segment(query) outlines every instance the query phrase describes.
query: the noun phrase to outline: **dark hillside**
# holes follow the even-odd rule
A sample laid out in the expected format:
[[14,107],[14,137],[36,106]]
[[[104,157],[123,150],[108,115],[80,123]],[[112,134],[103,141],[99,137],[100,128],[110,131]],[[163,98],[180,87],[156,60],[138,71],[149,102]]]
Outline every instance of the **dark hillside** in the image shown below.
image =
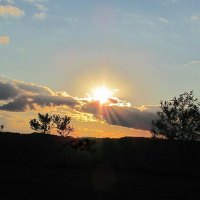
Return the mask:
[[70,144],[74,139],[70,137],[64,138],[58,136],[35,134],[26,135],[7,133],[0,133],[0,176],[1,180],[0,191],[0,199],[16,199],[20,198],[31,199],[42,199],[46,198],[61,199],[117,199],[149,199],[150,197],[160,199],[200,199],[200,193],[199,189],[200,181],[200,142],[186,142],[183,144],[177,141],[159,140],[154,140],[146,138],[95,139],[96,143],[93,148],[89,151],[72,148]]

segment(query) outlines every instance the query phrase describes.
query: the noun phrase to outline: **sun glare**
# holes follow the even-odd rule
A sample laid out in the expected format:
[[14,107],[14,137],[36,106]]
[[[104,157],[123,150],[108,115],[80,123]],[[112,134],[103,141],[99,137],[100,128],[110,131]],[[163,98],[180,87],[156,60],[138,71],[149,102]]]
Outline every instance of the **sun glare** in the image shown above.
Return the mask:
[[92,93],[92,96],[94,100],[98,101],[102,104],[107,103],[105,102],[109,102],[109,98],[113,97],[112,96],[112,94],[113,92],[104,86],[96,88],[95,88]]

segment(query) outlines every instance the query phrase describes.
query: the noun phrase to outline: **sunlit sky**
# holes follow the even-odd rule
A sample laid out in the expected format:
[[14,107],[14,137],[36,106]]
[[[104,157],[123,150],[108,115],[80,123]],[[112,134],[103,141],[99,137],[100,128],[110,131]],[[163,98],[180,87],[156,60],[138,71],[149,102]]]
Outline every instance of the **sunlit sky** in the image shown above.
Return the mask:
[[[30,132],[28,125],[23,127],[19,126],[16,120],[25,123],[39,111],[44,112],[58,112],[74,116],[74,122],[77,129],[76,135],[105,136],[116,137],[136,135],[143,136],[148,134],[148,127],[142,123],[149,123],[155,114],[161,99],[169,99],[183,92],[193,90],[196,97],[200,98],[200,43],[199,39],[200,31],[200,0],[194,0],[57,0],[0,0],[0,110],[0,122],[7,124],[7,130],[15,131]],[[97,107],[87,98],[94,88],[105,86],[114,92],[114,108],[107,113],[106,109],[111,109],[110,105],[97,115]],[[56,104],[54,98],[57,94],[77,101],[74,105],[56,99]],[[33,100],[35,107],[31,107],[24,99],[29,99],[32,91],[38,98]],[[13,100],[14,105],[4,106]],[[48,105],[50,101],[54,104],[53,108]],[[52,93],[45,93],[47,87]],[[90,120],[85,119],[85,115],[89,115]],[[6,90],[12,95],[5,95]],[[20,104],[22,108],[15,109]],[[109,115],[118,115],[113,118]],[[13,96],[13,90],[17,90]],[[51,101],[48,95],[52,95]]]

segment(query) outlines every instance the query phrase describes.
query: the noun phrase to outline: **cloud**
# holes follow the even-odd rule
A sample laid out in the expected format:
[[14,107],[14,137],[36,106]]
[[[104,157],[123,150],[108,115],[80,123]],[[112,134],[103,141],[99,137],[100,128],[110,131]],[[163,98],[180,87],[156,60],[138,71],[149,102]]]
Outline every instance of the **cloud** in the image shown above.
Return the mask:
[[200,16],[191,16],[191,20],[195,21],[199,21],[200,20]]
[[198,64],[199,65],[200,64],[200,60],[194,60],[196,61],[192,61],[191,60],[190,65],[194,65]]
[[46,5],[43,5],[43,3],[46,3],[50,1],[51,0],[24,0],[24,1],[29,3],[33,5],[33,6],[37,8],[37,12],[31,16],[35,19],[43,20],[47,17],[47,13],[48,9]]
[[192,61],[186,64],[185,66],[191,66],[189,67],[196,66],[200,66],[200,60],[195,60],[193,61]]
[[[107,123],[111,125],[116,125],[131,128],[145,130],[150,130],[151,125],[151,121],[156,118],[156,112],[150,109],[146,106],[144,110],[139,109],[141,108],[137,108],[126,106],[120,106],[114,105],[112,106],[108,105],[102,106],[96,101],[85,104],[82,108],[82,111],[94,114],[97,118],[100,117]],[[158,108],[159,107],[155,106],[157,109],[154,108],[154,110],[157,110]]]
[[128,26],[131,27],[130,25],[133,25],[139,29],[137,30],[141,29],[141,25],[143,25],[143,29],[145,30],[147,28],[156,28],[157,26],[165,25],[169,23],[171,21],[168,19],[163,17],[157,16],[146,16],[145,14],[141,14],[136,12],[129,12],[123,13],[125,12],[119,12],[120,20],[121,24],[125,25],[129,25]]
[[45,19],[47,17],[47,13],[48,9],[47,7],[41,4],[35,3],[34,5],[38,10],[38,12],[33,15],[33,18],[41,20]]
[[151,125],[151,121],[156,118],[156,111],[158,110],[158,106],[154,105],[145,105],[138,107],[133,107],[125,101],[117,98],[112,98],[109,103],[105,104],[101,104],[97,101],[92,100],[88,98],[77,98],[71,96],[65,92],[59,92],[51,90],[50,88],[31,83],[27,83],[22,81],[14,80],[7,80],[3,77],[0,81],[0,99],[1,103],[0,110],[6,111],[17,112],[24,112],[28,110],[37,110],[40,108],[46,108],[48,109],[54,107],[58,110],[61,109],[62,112],[71,112],[77,117],[74,119],[83,119],[83,118],[87,121],[94,120],[106,123],[110,125],[116,125],[136,129],[145,130],[149,130]]
[[154,113],[147,111],[142,111],[136,108],[130,107],[119,107],[116,106],[112,107],[106,107],[102,114],[103,118],[108,124],[115,125],[137,129],[148,130],[150,130],[151,126],[151,121],[156,117],[155,113]]
[[139,109],[141,111],[146,111],[153,112],[153,113],[157,112],[160,105],[143,105],[135,108]]
[[13,80],[12,83],[18,88],[22,91],[27,94],[27,93],[33,95],[39,94],[48,95],[55,95],[55,94],[50,88],[42,86],[37,85],[32,83],[28,83],[21,81]]
[[27,83],[20,81],[4,80],[0,80],[0,100],[8,100],[4,105],[0,106],[0,110],[3,110],[16,112],[25,111],[29,109],[32,110],[36,110],[37,105],[38,106],[42,107],[51,106],[70,106],[68,107],[73,108],[78,105],[79,105],[79,102],[74,98],[70,96],[62,96],[62,94],[61,93],[57,93],[46,87],[39,86],[35,84],[31,83]]
[[158,20],[163,23],[168,23],[169,21],[169,20],[165,18],[159,17]]
[[0,46],[1,44],[5,45],[10,43],[10,38],[7,36],[0,36]]
[[45,6],[41,4],[34,4],[35,6],[38,10],[43,12],[48,10],[49,9]]
[[36,19],[40,19],[41,21],[41,19],[45,19],[47,15],[47,14],[43,12],[38,12],[40,13],[36,13],[32,16]]
[[0,81],[0,100],[6,100],[14,98],[19,94],[19,92],[15,86],[11,83],[7,83],[2,81],[1,83]]
[[0,110],[10,111],[15,112],[20,112],[25,111],[30,108],[30,109],[34,109],[34,108],[33,104],[29,104],[28,100],[29,99],[24,96],[21,96],[17,98],[14,98],[12,102],[8,102],[7,104],[0,106]]
[[8,102],[8,103],[1,106],[0,105],[0,110],[12,111],[13,112],[23,112],[29,110],[36,110],[37,108],[37,106],[44,107],[66,106],[72,108],[79,104],[78,103],[74,98],[70,97],[57,96],[43,95],[37,95],[33,96],[27,95],[21,95],[18,97],[14,98],[12,102]]
[[25,13],[24,11],[17,7],[11,5],[7,5],[3,6],[5,5],[0,5],[0,16],[4,16],[4,17],[8,16],[19,17],[24,15]]

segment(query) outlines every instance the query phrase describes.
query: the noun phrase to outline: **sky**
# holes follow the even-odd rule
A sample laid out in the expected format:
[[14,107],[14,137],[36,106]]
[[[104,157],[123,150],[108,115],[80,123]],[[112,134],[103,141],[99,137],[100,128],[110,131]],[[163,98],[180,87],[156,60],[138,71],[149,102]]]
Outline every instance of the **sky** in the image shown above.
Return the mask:
[[[7,130],[27,133],[31,131],[28,125],[30,118],[36,117],[38,112],[58,113],[71,116],[76,130],[73,134],[77,136],[111,137],[134,136],[150,136],[150,123],[155,117],[161,99],[168,100],[181,93],[193,90],[196,97],[200,98],[200,81],[199,77],[200,71],[200,44],[199,40],[200,30],[200,0],[80,0],[0,0],[0,123],[4,123]],[[91,98],[93,89],[102,86],[109,88],[112,93],[112,102],[101,105]]]

